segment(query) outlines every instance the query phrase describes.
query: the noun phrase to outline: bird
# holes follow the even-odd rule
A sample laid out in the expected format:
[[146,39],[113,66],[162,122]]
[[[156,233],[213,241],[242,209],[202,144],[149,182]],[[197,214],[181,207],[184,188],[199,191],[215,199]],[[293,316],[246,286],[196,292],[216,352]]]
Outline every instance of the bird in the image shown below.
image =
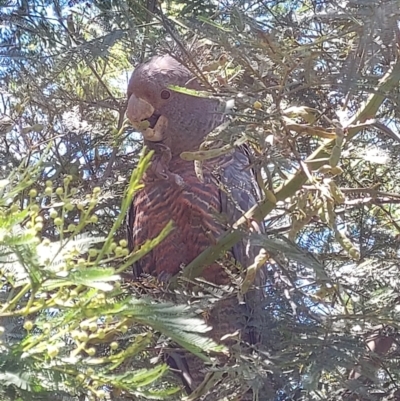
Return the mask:
[[[143,178],[143,187],[135,194],[127,219],[127,230],[129,250],[138,250],[147,240],[157,237],[171,219],[175,228],[168,236],[134,265],[134,279],[149,275],[167,282],[206,249],[215,243],[240,217],[260,200],[261,192],[251,165],[249,149],[244,145],[232,149],[229,153],[214,159],[203,161],[201,178],[196,172],[193,161],[181,159],[181,153],[197,151],[209,134],[227,120],[231,105],[229,101],[215,95],[203,95],[204,88],[191,71],[171,55],[155,56],[135,68],[129,81],[127,93],[127,117],[135,128],[142,133],[144,145],[155,152]],[[209,324],[213,327],[212,336],[217,341],[236,328],[242,328],[243,315],[240,311],[242,307],[235,296],[224,300],[210,312]],[[201,279],[216,285],[229,285],[232,275],[221,263],[215,262],[203,269]],[[229,254],[238,265],[244,268],[253,262],[256,252],[247,238],[233,246]],[[193,391],[201,379],[191,380],[188,376],[194,377],[196,372],[181,373],[188,393]],[[261,268],[257,283],[260,288],[266,279]],[[261,302],[263,290],[258,290],[252,303]],[[263,227],[254,222],[249,222],[253,229],[262,233]],[[237,322],[230,322],[236,314]],[[175,367],[183,363],[173,363]]]

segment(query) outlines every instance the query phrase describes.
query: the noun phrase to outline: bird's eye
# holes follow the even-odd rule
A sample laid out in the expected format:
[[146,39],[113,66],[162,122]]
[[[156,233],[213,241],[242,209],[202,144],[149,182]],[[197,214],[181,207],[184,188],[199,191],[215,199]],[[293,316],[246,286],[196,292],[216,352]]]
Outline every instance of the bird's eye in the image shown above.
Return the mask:
[[168,90],[162,90],[161,93],[161,98],[165,100],[169,99],[171,94],[170,93]]

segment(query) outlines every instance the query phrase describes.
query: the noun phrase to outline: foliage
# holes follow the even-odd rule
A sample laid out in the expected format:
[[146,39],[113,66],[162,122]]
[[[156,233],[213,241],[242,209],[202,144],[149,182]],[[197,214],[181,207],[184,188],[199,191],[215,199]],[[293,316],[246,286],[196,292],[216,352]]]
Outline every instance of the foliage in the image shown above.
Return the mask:
[[[125,294],[139,294],[135,285],[118,288],[119,276],[139,254],[127,256],[120,225],[146,159],[139,163],[140,138],[124,120],[126,82],[132,67],[152,54],[168,51],[180,57],[203,82],[206,91],[235,99],[235,114],[228,128],[212,133],[208,139],[222,141],[220,153],[239,141],[249,143],[265,198],[213,247],[184,269],[183,276],[191,279],[223,248],[228,248],[247,233],[247,219],[263,220],[269,235],[253,236],[253,243],[264,245],[269,252],[265,337],[245,364],[225,367],[232,377],[245,371],[246,383],[254,387],[267,379],[271,394],[259,394],[259,399],[295,400],[344,399],[397,399],[399,377],[397,335],[398,308],[399,216],[399,53],[398,2],[332,1],[172,1],[162,2],[122,0],[80,1],[2,1],[1,51],[0,188],[2,192],[1,216],[2,325],[5,329],[0,367],[4,396],[13,399],[52,390],[50,397],[106,391],[123,398],[125,392],[146,398],[166,396],[176,390],[173,377],[162,364],[152,364],[154,354],[159,332],[197,353],[214,345],[191,334],[206,330],[198,321],[187,320],[184,307],[168,308],[149,299],[131,300]],[[198,165],[210,154],[202,152],[184,155]],[[249,277],[241,277],[233,287],[238,293],[249,286]],[[123,358],[134,359],[134,371],[121,368]],[[129,339],[120,340],[124,326],[131,330]],[[123,195],[132,171],[135,183]],[[193,298],[181,293],[178,297],[182,304]],[[209,392],[227,390],[210,383]],[[116,340],[120,345],[117,351],[106,348]],[[27,332],[20,328],[29,321],[33,327]],[[103,347],[98,345],[100,332],[106,341]],[[151,313],[157,314],[161,320],[150,320]]]
[[[198,335],[209,330],[202,320],[190,317],[190,311],[184,306],[156,303],[151,300],[132,298],[129,291],[121,285],[120,273],[138,257],[137,253],[129,254],[126,240],[113,241],[117,227],[122,221],[118,219],[105,238],[82,234],[84,228],[97,223],[98,217],[93,212],[101,196],[101,189],[96,187],[84,202],[75,202],[76,187],[71,187],[71,176],[64,177],[64,186],[53,189],[50,180],[43,194],[32,188],[27,192],[29,199],[24,208],[20,209],[17,202],[32,184],[40,171],[40,163],[31,168],[15,170],[9,177],[1,182],[0,214],[1,242],[0,252],[2,285],[0,319],[2,338],[0,361],[0,390],[3,399],[66,399],[67,395],[77,397],[82,394],[101,399],[108,393],[124,392],[148,398],[162,399],[178,391],[177,387],[155,385],[166,374],[167,365],[159,363],[150,368],[140,367],[146,347],[154,346],[157,339],[156,332],[162,332],[179,344],[199,355],[204,351],[222,349],[209,340]],[[141,175],[149,162],[150,154],[142,158],[132,176],[121,207],[122,215],[131,202],[133,194],[138,188]],[[58,242],[42,237],[45,220],[51,220],[58,233]],[[68,214],[78,210],[77,223],[65,225]],[[140,332],[139,325],[153,328],[155,331]],[[148,251],[157,241],[150,242],[140,252]],[[121,371],[121,364],[135,368]]]

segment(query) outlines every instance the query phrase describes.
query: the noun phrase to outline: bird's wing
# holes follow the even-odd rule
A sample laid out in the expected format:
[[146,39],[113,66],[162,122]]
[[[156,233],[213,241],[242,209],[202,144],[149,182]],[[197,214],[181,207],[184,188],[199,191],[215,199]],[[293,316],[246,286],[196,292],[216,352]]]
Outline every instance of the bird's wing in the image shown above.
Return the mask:
[[[254,172],[251,168],[248,150],[245,146],[241,146],[231,154],[225,157],[219,168],[220,193],[221,209],[221,213],[226,216],[228,223],[233,224],[261,199],[261,193]],[[250,262],[254,259],[254,250],[246,244],[240,242],[234,246],[233,252],[235,259],[245,267]],[[249,227],[256,232],[263,232],[263,226],[253,221],[248,221]]]
[[[254,172],[250,167],[249,151],[244,145],[235,150],[232,154],[226,156],[219,167],[219,171],[221,212],[226,218],[229,224],[233,224],[261,199],[261,192]],[[260,324],[260,315],[262,315],[262,301],[265,295],[265,291],[263,287],[265,284],[265,269],[261,267],[258,271],[254,281],[254,288],[246,294],[245,301],[248,319],[247,326],[251,326]],[[254,263],[254,259],[258,254],[261,249],[250,244],[249,238],[245,238],[234,245],[232,250],[235,260],[245,269]],[[264,232],[264,226],[253,220],[248,220],[248,227],[251,231],[258,232]],[[248,340],[252,343],[257,342],[260,336],[257,329],[250,329]]]

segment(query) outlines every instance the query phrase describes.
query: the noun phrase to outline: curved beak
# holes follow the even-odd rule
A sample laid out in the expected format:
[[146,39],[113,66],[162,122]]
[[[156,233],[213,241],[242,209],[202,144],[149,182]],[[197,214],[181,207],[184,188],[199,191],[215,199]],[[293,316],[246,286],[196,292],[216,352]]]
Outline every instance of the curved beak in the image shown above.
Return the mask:
[[143,134],[144,139],[157,142],[163,140],[163,134],[167,126],[168,121],[166,117],[162,115],[153,117],[156,121],[154,126],[150,128],[150,122],[147,120],[154,115],[155,109],[150,103],[132,94],[129,99],[126,114],[128,118],[134,127]]
[[142,99],[138,98],[133,94],[129,98],[126,114],[128,118],[134,125],[152,116],[154,112],[154,107],[149,103]]

